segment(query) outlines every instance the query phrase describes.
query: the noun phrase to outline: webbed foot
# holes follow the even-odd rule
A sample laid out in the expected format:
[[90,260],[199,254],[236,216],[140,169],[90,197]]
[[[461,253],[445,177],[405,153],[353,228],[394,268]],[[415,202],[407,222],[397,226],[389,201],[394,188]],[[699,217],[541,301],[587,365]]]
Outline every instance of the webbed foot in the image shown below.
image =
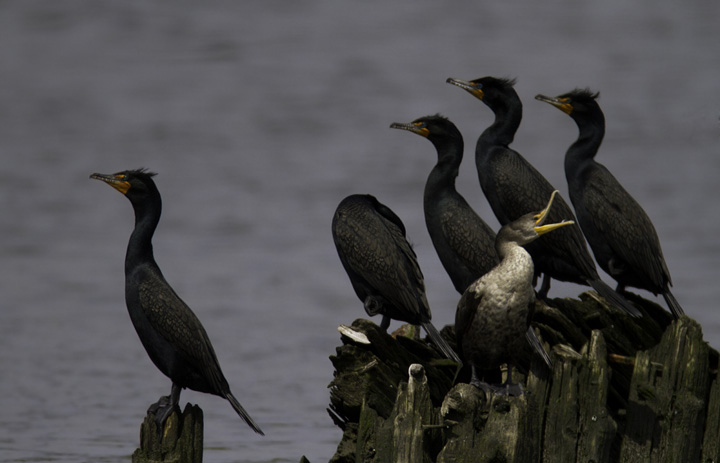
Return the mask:
[[496,393],[498,389],[498,387],[485,382],[480,380],[471,380],[470,385],[475,387],[486,393],[486,395],[490,395]]
[[524,389],[521,383],[513,384],[506,383],[506,384],[497,387],[497,394],[502,395],[507,395],[513,397],[518,397],[524,394]]
[[177,410],[180,414],[180,410],[178,405],[171,402],[171,396],[162,396],[157,402],[149,406],[148,413],[153,413],[155,416],[155,421],[158,429],[162,430],[165,422],[169,418],[173,411]]
[[181,388],[173,383],[170,396],[161,396],[160,399],[149,407],[147,412],[155,414],[155,421],[159,429],[162,430],[166,421],[174,411],[181,413],[180,409],[178,405]]

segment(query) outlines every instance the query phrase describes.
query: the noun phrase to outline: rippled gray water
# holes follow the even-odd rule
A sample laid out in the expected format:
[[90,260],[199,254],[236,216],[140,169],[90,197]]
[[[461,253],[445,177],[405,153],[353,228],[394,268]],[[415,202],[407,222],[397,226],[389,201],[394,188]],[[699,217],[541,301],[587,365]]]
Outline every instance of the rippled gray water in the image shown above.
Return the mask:
[[[713,0],[642,2],[495,2],[450,6],[445,2],[417,1],[390,6],[384,2],[280,1],[164,2],[0,1],[0,296],[0,461],[129,461],[147,405],[169,392],[170,384],[148,360],[127,317],[123,292],[123,256],[134,218],[127,199],[87,175],[143,166],[155,170],[165,206],[155,242],[156,257],[167,278],[203,321],[234,391],[268,436],[254,436],[224,400],[185,390],[180,401],[199,403],[206,413],[206,462],[296,462],[304,453],[313,462],[328,461],[341,437],[325,412],[332,369],[329,359],[340,339],[335,326],[365,315],[335,255],[329,229],[334,206],[348,193],[371,192],[401,215],[416,246],[437,325],[452,323],[457,297],[434,252],[422,219],[422,188],[436,157],[429,142],[388,128],[389,124],[440,111],[458,124],[469,147],[457,187],[493,226],[498,226],[479,188],[470,153],[479,132],[492,121],[488,108],[445,82],[446,77],[512,76],[525,103],[525,116],[514,146],[565,193],[562,155],[577,133],[568,117],[532,99],[536,93],[559,94],[578,86],[601,90],[608,132],[599,157],[640,201],[655,222],[675,284],[675,293],[689,315],[701,321],[710,344],[720,346],[718,211],[720,122],[720,3]],[[576,296],[584,288],[556,283],[550,294]]]

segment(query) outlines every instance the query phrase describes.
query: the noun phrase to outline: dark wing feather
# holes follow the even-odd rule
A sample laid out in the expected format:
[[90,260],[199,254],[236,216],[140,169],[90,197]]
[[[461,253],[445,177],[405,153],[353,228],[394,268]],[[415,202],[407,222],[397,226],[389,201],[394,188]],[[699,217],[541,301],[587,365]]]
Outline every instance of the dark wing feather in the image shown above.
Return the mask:
[[[502,156],[495,156],[492,170],[495,174],[495,191],[503,193],[496,199],[498,207],[492,206],[502,226],[530,212],[538,212],[546,207],[548,201],[555,188],[523,157],[509,148],[504,148],[508,153]],[[552,265],[551,272],[560,272],[571,281],[600,278],[597,271],[581,231],[577,226],[560,228],[541,237],[526,247],[531,253],[539,270],[545,271],[545,265]],[[560,195],[555,198],[546,223],[556,223],[565,220],[576,220],[574,212]],[[547,251],[547,247],[552,248],[552,252]],[[558,258],[551,260],[551,255]]]
[[406,230],[404,225],[400,218],[389,208],[383,204],[376,200],[374,202],[375,211],[382,217],[396,226],[399,230],[403,238],[406,238]]
[[669,279],[669,272],[665,264],[655,228],[643,209],[604,166],[596,163],[596,168],[591,171],[582,190],[582,199],[588,212],[586,219],[590,218],[595,229],[601,233],[607,245],[611,247],[615,255],[626,262],[637,272],[643,274],[660,290]]
[[367,208],[361,217],[354,216],[336,219],[333,225],[333,234],[340,258],[351,277],[360,278],[371,290],[374,295],[379,295],[392,305],[391,310],[399,312],[391,317],[417,323],[420,319],[425,320],[430,318],[429,308],[424,293],[424,280],[416,259],[416,255],[405,238],[403,231],[394,221],[387,220],[384,215],[377,214]]
[[221,372],[217,358],[206,331],[199,320],[192,311],[180,298],[161,276],[156,276],[149,278],[144,278],[139,285],[139,298],[143,311],[149,322],[157,333],[174,347],[180,354],[185,362],[199,375],[216,390],[211,392],[222,393],[227,392],[229,388],[226,380]]
[[455,324],[456,339],[457,345],[462,357],[463,353],[463,340],[471,326],[477,312],[477,308],[482,301],[485,287],[483,280],[479,280],[474,283],[463,293],[456,309]]
[[479,278],[497,265],[499,261],[495,247],[495,234],[489,226],[468,206],[468,210],[460,211],[449,208],[442,212],[440,219],[443,234],[446,238],[449,245],[462,263],[473,274],[475,279]]

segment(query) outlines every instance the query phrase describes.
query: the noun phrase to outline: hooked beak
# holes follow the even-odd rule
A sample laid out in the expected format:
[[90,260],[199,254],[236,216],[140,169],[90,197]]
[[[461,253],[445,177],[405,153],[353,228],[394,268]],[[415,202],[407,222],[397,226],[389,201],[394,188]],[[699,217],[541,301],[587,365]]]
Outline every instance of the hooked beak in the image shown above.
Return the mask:
[[130,188],[130,184],[128,181],[114,175],[110,175],[94,173],[89,178],[100,180],[106,183],[125,195]]
[[549,97],[541,94],[537,94],[535,98],[536,100],[548,103],[564,112],[569,115],[573,112],[573,108],[572,104],[568,102],[566,98],[557,98]]
[[391,123],[390,128],[397,129],[406,130],[417,134],[427,138],[429,135],[429,130],[422,124],[417,125],[412,123],[396,123]]
[[477,98],[482,100],[484,96],[484,93],[482,89],[479,85],[472,82],[453,78],[448,78],[445,82],[457,86],[465,90]]
[[535,224],[534,229],[538,235],[542,235],[558,228],[568,225],[574,224],[574,221],[570,220],[563,220],[562,222],[558,223],[543,225],[548,215],[556,194],[558,193],[558,190],[554,190],[552,194],[547,206],[539,213],[534,216],[535,220]]

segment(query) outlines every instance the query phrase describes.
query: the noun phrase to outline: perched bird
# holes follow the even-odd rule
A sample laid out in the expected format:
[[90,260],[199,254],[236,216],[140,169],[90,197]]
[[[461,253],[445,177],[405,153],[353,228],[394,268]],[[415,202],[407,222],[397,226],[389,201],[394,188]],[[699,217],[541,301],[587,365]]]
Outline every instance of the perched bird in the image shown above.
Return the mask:
[[125,259],[125,284],[126,304],[133,324],[146,351],[157,368],[172,380],[171,394],[162,398],[149,409],[156,413],[158,425],[162,425],[178,405],[181,389],[186,388],[219,396],[228,400],[240,417],[258,434],[264,433],[233,395],[222,372],[209,338],[200,321],[192,311],[179,297],[165,279],[153,256],[152,239],[161,215],[161,196],[152,178],[155,174],[142,170],[128,170],[109,175],[94,173],[89,178],[103,181],[125,195],[131,202],[135,215],[135,227],[130,238]]
[[382,315],[381,329],[387,330],[391,319],[422,325],[434,343],[448,359],[461,363],[459,357],[431,323],[431,313],[425,293],[424,280],[415,254],[407,240],[404,224],[395,213],[372,196],[355,194],[343,199],[338,206],[332,221],[332,234],[339,257],[355,291],[369,316]]
[[[519,126],[522,116],[522,104],[513,87],[515,81],[490,77],[485,77],[470,81],[465,81],[449,78],[447,82],[462,88],[485,103],[495,113],[495,120],[479,137],[476,146],[475,161],[481,187],[500,223],[505,225],[528,213],[543,208],[542,198],[548,197],[555,189],[530,163],[517,152],[509,147]],[[579,227],[565,227],[555,233],[542,237],[527,247],[535,264],[535,276],[544,275],[538,297],[545,299],[550,287],[550,278],[588,285],[613,304],[633,316],[640,316],[640,312],[623,297],[601,280]],[[558,197],[549,219],[552,223],[574,219],[573,212],[562,198]]]
[[455,185],[463,155],[464,144],[462,136],[456,126],[448,119],[439,115],[421,117],[410,123],[394,123],[389,127],[410,131],[428,139],[437,150],[437,163],[431,171],[425,185],[423,203],[426,226],[437,253],[456,290],[462,294],[471,283],[494,267],[499,261],[494,245],[496,234],[457,191]]
[[638,287],[663,296],[676,319],[685,313],[670,290],[671,279],[654,226],[642,207],[622,186],[606,167],[594,160],[605,134],[605,116],[596,100],[598,93],[577,89],[554,98],[537,94],[536,99],[548,103],[569,115],[577,124],[579,131],[578,139],[570,146],[565,155],[564,165],[571,201],[575,209],[579,223],[600,267],[618,282],[617,292],[623,291],[626,286]]
[[[496,247],[501,263],[467,288],[458,304],[455,325],[457,342],[462,356],[471,366],[472,375],[471,384],[487,391],[520,395],[522,388],[511,383],[511,367],[517,363],[528,327],[535,296],[533,285],[534,271],[533,261],[530,255],[523,247],[540,236],[549,232],[575,223],[571,221],[546,224],[556,192],[553,192],[547,205],[541,212],[529,213],[503,226],[497,234]],[[502,387],[493,387],[480,380],[480,371],[497,368],[504,363],[508,364],[507,380]]]
[[[439,114],[419,118],[410,123],[392,123],[391,128],[406,130],[426,138],[432,143],[437,152],[437,163],[431,171],[425,185],[423,202],[426,225],[436,251],[456,290],[461,294],[475,281],[497,265],[499,260],[495,247],[496,234],[457,191],[455,185],[463,155],[464,144],[462,136],[454,123]],[[551,361],[532,328],[528,328],[528,340],[550,366]]]

